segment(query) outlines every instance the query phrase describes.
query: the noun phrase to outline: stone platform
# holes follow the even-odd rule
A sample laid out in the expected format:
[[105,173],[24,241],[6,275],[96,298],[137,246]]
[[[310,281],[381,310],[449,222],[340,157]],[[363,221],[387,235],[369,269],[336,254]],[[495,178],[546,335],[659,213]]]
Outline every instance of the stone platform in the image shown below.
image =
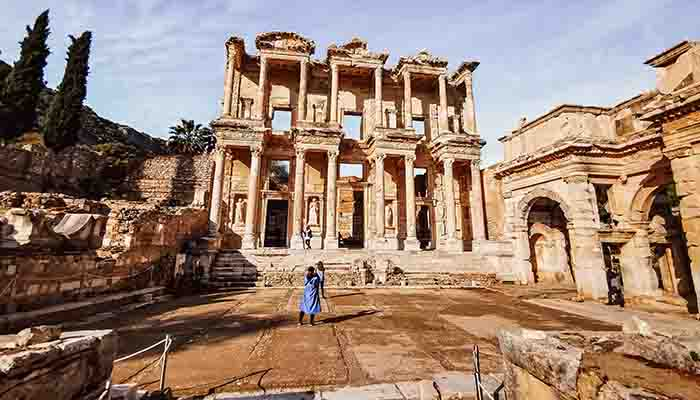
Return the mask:
[[326,269],[326,287],[408,286],[486,287],[496,282],[498,270],[485,261],[483,256],[473,253],[451,253],[435,251],[384,251],[339,249],[335,250],[308,250],[264,249],[251,251],[241,250],[221,250],[217,255],[209,277],[209,286],[215,288],[276,287],[297,287],[303,285],[303,271],[309,266],[313,266],[320,261]]

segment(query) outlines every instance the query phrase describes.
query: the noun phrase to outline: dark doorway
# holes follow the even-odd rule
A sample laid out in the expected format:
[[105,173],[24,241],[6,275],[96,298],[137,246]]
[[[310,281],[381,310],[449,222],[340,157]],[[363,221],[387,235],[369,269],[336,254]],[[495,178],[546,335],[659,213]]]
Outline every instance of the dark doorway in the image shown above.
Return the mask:
[[416,223],[416,234],[420,244],[420,248],[423,250],[430,248],[431,234],[429,215],[430,213],[430,209],[428,206],[422,205],[419,210]]
[[619,245],[610,243],[602,243],[604,266],[606,274],[606,279],[608,287],[608,305],[616,304],[624,307],[624,283],[622,278],[622,274],[620,258],[621,251]]
[[362,248],[364,243],[364,206],[363,191],[354,190],[353,193],[352,225],[350,234],[345,233],[345,236],[339,234],[340,247],[347,248]]
[[288,200],[268,200],[266,218],[264,245],[266,247],[287,247],[287,229],[288,207]]

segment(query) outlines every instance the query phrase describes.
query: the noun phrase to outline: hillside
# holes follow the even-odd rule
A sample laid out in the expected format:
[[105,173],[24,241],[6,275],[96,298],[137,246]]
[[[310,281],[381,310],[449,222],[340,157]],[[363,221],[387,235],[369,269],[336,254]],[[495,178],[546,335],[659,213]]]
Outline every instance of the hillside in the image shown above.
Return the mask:
[[[126,125],[117,123],[99,116],[96,112],[89,107],[83,105],[82,123],[82,127],[78,134],[79,144],[92,145],[106,143],[120,143],[134,148],[147,153],[164,154],[166,151],[166,142],[161,139],[155,138]],[[39,120],[39,126],[43,125],[45,116],[48,110],[51,100],[56,92],[52,89],[46,88],[42,95],[38,106]]]

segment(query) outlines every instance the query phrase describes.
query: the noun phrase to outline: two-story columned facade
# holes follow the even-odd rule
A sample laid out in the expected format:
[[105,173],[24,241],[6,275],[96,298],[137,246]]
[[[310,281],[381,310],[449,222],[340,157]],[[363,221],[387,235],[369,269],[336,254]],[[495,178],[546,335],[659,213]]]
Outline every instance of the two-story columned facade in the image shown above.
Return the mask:
[[292,32],[267,32],[256,36],[257,55],[247,54],[242,38],[233,37],[226,42],[227,58],[222,115],[211,123],[218,138],[210,214],[211,228],[222,240],[222,248],[245,249],[272,247],[303,248],[300,232],[308,225],[313,233],[312,248],[334,249],[348,247],[382,250],[404,250],[437,249],[455,252],[473,249],[486,239],[479,160],[482,143],[477,133],[471,77],[479,62],[464,62],[450,74],[447,61],[423,50],[413,57],[401,57],[395,67],[386,66],[387,52],[370,52],[365,41],[356,38],[341,46],[331,45],[322,60],[314,58],[315,42]]

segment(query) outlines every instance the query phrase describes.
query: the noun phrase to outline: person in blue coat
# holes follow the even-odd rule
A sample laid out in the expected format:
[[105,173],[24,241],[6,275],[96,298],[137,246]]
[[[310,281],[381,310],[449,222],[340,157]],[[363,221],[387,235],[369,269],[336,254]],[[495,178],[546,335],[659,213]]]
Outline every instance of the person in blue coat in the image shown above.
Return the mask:
[[314,267],[309,267],[306,272],[304,278],[304,291],[300,302],[299,325],[303,325],[303,319],[305,314],[309,314],[310,320],[310,325],[314,326],[314,319],[316,314],[320,313],[321,309],[319,287],[320,289],[320,279],[315,270]]

